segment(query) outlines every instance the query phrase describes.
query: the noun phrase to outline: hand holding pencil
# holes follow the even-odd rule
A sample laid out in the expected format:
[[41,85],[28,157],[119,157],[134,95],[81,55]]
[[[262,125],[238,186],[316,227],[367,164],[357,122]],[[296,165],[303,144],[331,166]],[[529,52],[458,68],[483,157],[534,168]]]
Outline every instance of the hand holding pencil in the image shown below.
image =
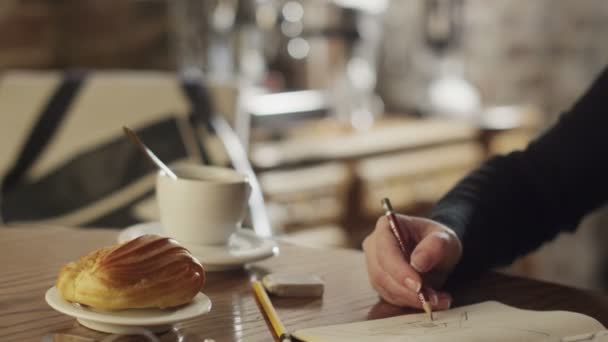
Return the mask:
[[387,215],[383,215],[378,221],[374,230],[365,240],[363,244],[369,277],[371,284],[384,300],[395,305],[413,307],[423,309],[423,305],[419,296],[420,291],[424,294],[425,298],[434,310],[441,310],[449,308],[451,304],[451,296],[447,293],[434,290],[441,287],[450,273],[461,258],[462,248],[459,240],[452,230],[437,222],[422,218],[394,214],[398,228],[403,238],[407,253],[404,254],[391,228]]

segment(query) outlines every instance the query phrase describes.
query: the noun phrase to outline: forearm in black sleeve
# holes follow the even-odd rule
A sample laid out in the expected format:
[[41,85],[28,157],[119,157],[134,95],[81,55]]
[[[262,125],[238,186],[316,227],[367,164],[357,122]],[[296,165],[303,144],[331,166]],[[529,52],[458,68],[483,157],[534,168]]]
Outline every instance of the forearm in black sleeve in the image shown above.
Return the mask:
[[567,114],[563,115],[557,124],[523,150],[491,159],[461,181],[439,201],[429,217],[453,229],[461,239],[463,246],[463,258],[454,272],[459,276],[470,276],[496,266],[508,264],[518,257],[534,249],[564,230],[573,230],[585,214],[604,203],[608,197],[608,71],[605,70],[592,87]]

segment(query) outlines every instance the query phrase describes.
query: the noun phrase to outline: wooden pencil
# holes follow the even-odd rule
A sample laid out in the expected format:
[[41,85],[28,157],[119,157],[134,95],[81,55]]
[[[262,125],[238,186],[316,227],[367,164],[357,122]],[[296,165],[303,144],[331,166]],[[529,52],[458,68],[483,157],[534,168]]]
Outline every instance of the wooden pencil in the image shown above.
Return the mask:
[[257,300],[261,307],[264,314],[267,318],[271,325],[275,334],[281,342],[291,342],[291,338],[285,327],[281,321],[268,296],[261,282],[256,280],[252,282],[252,288],[255,296]]
[[[391,204],[389,198],[382,198],[382,205],[385,210],[385,214],[389,220],[389,224],[391,231],[396,239],[401,251],[406,259],[409,260],[409,253],[412,251],[408,251],[406,245],[406,241],[399,227],[399,225],[395,215]],[[423,308],[426,313],[431,321],[433,320],[433,316],[432,309],[430,305],[424,296],[422,286],[417,294]]]

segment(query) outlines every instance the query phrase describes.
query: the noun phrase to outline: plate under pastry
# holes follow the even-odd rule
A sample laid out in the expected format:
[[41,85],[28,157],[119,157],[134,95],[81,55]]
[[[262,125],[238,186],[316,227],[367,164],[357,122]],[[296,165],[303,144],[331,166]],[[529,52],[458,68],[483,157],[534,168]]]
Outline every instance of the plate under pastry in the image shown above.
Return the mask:
[[212,304],[210,299],[203,293],[198,293],[191,302],[185,305],[174,308],[166,309],[134,309],[115,311],[101,311],[82,305],[66,301],[60,294],[56,287],[51,287],[46,293],[45,298],[46,302],[55,310],[62,313],[75,318],[82,325],[93,330],[115,334],[131,334],[140,332],[144,329],[155,333],[167,331],[175,323],[195,318],[210,312]]

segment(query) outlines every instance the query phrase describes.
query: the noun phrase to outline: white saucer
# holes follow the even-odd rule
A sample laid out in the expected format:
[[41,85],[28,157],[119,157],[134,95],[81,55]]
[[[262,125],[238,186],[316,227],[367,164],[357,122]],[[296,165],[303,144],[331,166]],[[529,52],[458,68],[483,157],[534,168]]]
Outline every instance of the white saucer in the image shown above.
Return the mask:
[[152,332],[161,332],[169,330],[172,324],[182,321],[198,317],[209,312],[212,305],[210,299],[202,293],[198,293],[190,303],[186,305],[171,309],[136,309],[116,311],[98,311],[91,308],[74,303],[69,302],[62,298],[55,286],[46,291],[45,300],[54,309],[69,316],[75,317],[80,324],[91,329],[103,332],[117,334],[125,334],[141,332],[143,328]]
[[[233,269],[241,267],[245,264],[265,259],[278,254],[279,250],[277,243],[271,240],[262,238],[256,235],[252,230],[246,229],[241,229],[231,236],[228,244],[215,246],[207,245],[195,245],[182,243],[203,265],[206,271],[219,271]],[[149,222],[135,225],[128,227],[120,232],[118,236],[118,242],[123,242],[128,241],[145,234],[156,234],[165,236],[167,235],[159,222]]]

